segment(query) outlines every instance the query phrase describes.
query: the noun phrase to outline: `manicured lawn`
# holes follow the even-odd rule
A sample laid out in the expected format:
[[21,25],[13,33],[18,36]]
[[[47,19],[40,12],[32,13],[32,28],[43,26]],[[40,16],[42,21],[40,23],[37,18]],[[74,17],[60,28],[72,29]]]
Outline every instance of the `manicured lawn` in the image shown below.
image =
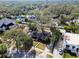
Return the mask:
[[78,57],[74,54],[68,51],[65,51],[63,57],[66,58],[76,58]]
[[49,54],[47,54],[47,58],[53,58],[53,56]]
[[35,46],[39,43],[37,41],[33,41],[33,46]]
[[[42,49],[43,50],[45,49],[45,45],[43,43],[40,43],[41,42],[33,41],[33,46],[36,46],[36,48]],[[39,44],[38,43],[39,43]],[[38,44],[38,45],[37,44]],[[37,45],[37,46],[36,45]]]
[[43,50],[45,49],[45,45],[43,43],[39,43],[36,47]]

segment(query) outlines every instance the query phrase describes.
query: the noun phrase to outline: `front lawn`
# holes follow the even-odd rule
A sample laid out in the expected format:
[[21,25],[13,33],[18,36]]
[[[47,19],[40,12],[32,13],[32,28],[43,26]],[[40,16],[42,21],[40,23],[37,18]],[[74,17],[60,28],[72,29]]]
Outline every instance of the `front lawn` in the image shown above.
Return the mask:
[[49,54],[47,54],[47,58],[53,58],[53,56]]
[[33,46],[35,46],[39,43],[37,41],[33,41]]
[[45,49],[45,45],[43,43],[40,43],[35,47],[43,50]]
[[63,57],[66,58],[77,58],[76,54],[72,53],[69,51],[65,51]]

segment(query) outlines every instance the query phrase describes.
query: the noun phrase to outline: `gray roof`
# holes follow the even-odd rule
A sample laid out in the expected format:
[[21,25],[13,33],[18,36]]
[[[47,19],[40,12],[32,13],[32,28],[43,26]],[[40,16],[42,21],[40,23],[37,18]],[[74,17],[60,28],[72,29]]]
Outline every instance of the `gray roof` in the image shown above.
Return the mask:
[[1,19],[0,22],[0,28],[3,24],[2,20]]
[[1,20],[0,21],[0,26],[4,25],[2,24],[9,25],[7,24],[11,23],[15,24],[15,20],[9,19],[3,19]]

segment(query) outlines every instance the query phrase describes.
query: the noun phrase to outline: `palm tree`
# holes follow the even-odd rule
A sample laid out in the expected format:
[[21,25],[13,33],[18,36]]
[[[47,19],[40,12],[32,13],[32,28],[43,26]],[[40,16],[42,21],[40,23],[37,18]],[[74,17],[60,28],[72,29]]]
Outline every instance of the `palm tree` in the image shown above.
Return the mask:
[[51,41],[50,45],[51,43],[51,49],[53,53],[53,50],[59,40],[61,36],[61,35],[60,31],[56,28],[54,28],[50,31],[52,31],[52,36]]

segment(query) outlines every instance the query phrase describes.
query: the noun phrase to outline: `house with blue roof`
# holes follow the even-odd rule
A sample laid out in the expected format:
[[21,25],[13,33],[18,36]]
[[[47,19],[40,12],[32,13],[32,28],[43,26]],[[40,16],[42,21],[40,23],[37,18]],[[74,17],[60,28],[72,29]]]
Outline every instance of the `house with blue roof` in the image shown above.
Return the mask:
[[27,8],[23,8],[23,10],[26,14],[29,10]]
[[53,16],[51,19],[52,24],[51,22],[52,27],[58,27],[58,23],[60,22],[58,18],[60,16]]
[[0,22],[0,31],[3,31],[7,29],[11,29],[16,23],[15,24],[15,20],[7,19],[1,19]]
[[34,21],[38,19],[37,18],[36,15],[29,15],[27,16],[28,20]]
[[40,5],[36,7],[36,10],[41,10],[45,9],[45,7]]
[[24,22],[25,22],[25,18],[24,15],[20,15],[16,17],[16,20],[20,21],[21,23]]
[[0,31],[4,30],[5,28],[4,29],[5,25],[0,19]]

